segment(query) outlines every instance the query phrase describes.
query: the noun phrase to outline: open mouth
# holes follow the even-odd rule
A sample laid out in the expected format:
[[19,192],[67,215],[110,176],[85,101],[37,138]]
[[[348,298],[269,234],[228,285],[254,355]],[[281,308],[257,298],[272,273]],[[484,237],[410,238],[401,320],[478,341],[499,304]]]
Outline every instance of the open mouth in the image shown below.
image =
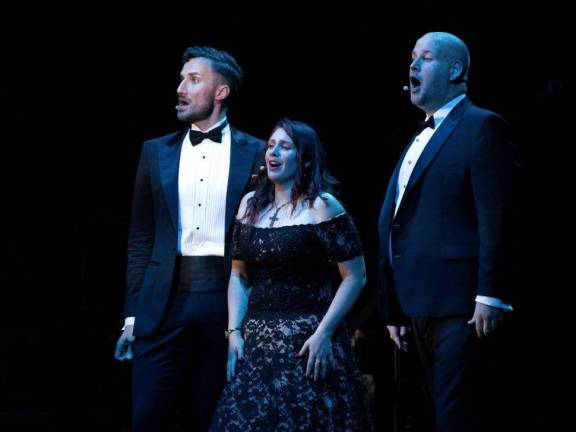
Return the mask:
[[178,106],[180,107],[184,107],[189,105],[190,103],[186,99],[180,98],[178,100]]
[[280,167],[282,165],[281,162],[273,160],[270,160],[268,163],[269,168],[274,169]]
[[413,92],[419,90],[419,89],[421,86],[421,81],[417,78],[413,76],[412,76],[409,78],[410,82],[410,90]]

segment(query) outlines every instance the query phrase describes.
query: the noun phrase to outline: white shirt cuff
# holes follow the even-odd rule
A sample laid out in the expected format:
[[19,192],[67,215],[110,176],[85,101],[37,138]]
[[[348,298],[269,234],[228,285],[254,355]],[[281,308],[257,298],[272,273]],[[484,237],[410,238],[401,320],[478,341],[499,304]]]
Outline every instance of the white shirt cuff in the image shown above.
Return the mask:
[[123,325],[122,330],[123,332],[126,327],[126,326],[130,325],[134,325],[135,321],[135,317],[127,317],[125,318],[124,327]]
[[497,298],[487,296],[477,295],[475,301],[479,303],[506,310],[507,311],[513,311],[513,309],[511,305]]

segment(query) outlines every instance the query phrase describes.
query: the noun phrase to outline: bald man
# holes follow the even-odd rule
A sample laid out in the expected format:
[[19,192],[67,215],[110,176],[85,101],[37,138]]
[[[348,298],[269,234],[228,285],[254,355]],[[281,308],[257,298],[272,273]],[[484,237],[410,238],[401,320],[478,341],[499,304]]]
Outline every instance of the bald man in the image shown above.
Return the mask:
[[429,378],[437,429],[442,432],[453,431],[483,430],[485,422],[493,412],[490,402],[481,397],[487,383],[485,366],[481,363],[487,342],[498,327],[506,311],[510,311],[508,284],[505,280],[506,224],[513,175],[516,165],[504,120],[497,114],[474,106],[466,95],[470,56],[464,41],[449,33],[427,33],[414,46],[409,73],[411,102],[425,113],[425,120],[402,154],[389,183],[379,219],[380,248],[379,267],[381,301],[390,336],[400,349],[408,349],[406,331],[412,329],[416,350]]

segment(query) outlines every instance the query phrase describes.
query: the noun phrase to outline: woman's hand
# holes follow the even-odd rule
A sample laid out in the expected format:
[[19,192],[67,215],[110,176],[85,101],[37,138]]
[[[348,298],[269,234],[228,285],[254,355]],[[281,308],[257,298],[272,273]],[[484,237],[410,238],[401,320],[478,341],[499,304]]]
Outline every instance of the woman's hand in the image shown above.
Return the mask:
[[335,367],[335,361],[332,352],[332,344],[330,336],[323,334],[314,333],[303,345],[297,356],[302,356],[307,350],[309,354],[306,369],[306,377],[313,377],[315,381],[326,378],[329,366]]
[[235,375],[236,365],[237,361],[243,361],[244,357],[244,341],[240,331],[235,331],[230,333],[228,341],[228,350],[227,373],[227,379],[229,383]]

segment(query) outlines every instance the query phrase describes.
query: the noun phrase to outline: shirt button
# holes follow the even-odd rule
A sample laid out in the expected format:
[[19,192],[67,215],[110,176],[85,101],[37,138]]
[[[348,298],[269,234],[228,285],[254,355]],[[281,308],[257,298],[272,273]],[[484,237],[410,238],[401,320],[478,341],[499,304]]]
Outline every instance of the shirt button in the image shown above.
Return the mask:
[[199,230],[199,227],[196,227],[197,230]]

